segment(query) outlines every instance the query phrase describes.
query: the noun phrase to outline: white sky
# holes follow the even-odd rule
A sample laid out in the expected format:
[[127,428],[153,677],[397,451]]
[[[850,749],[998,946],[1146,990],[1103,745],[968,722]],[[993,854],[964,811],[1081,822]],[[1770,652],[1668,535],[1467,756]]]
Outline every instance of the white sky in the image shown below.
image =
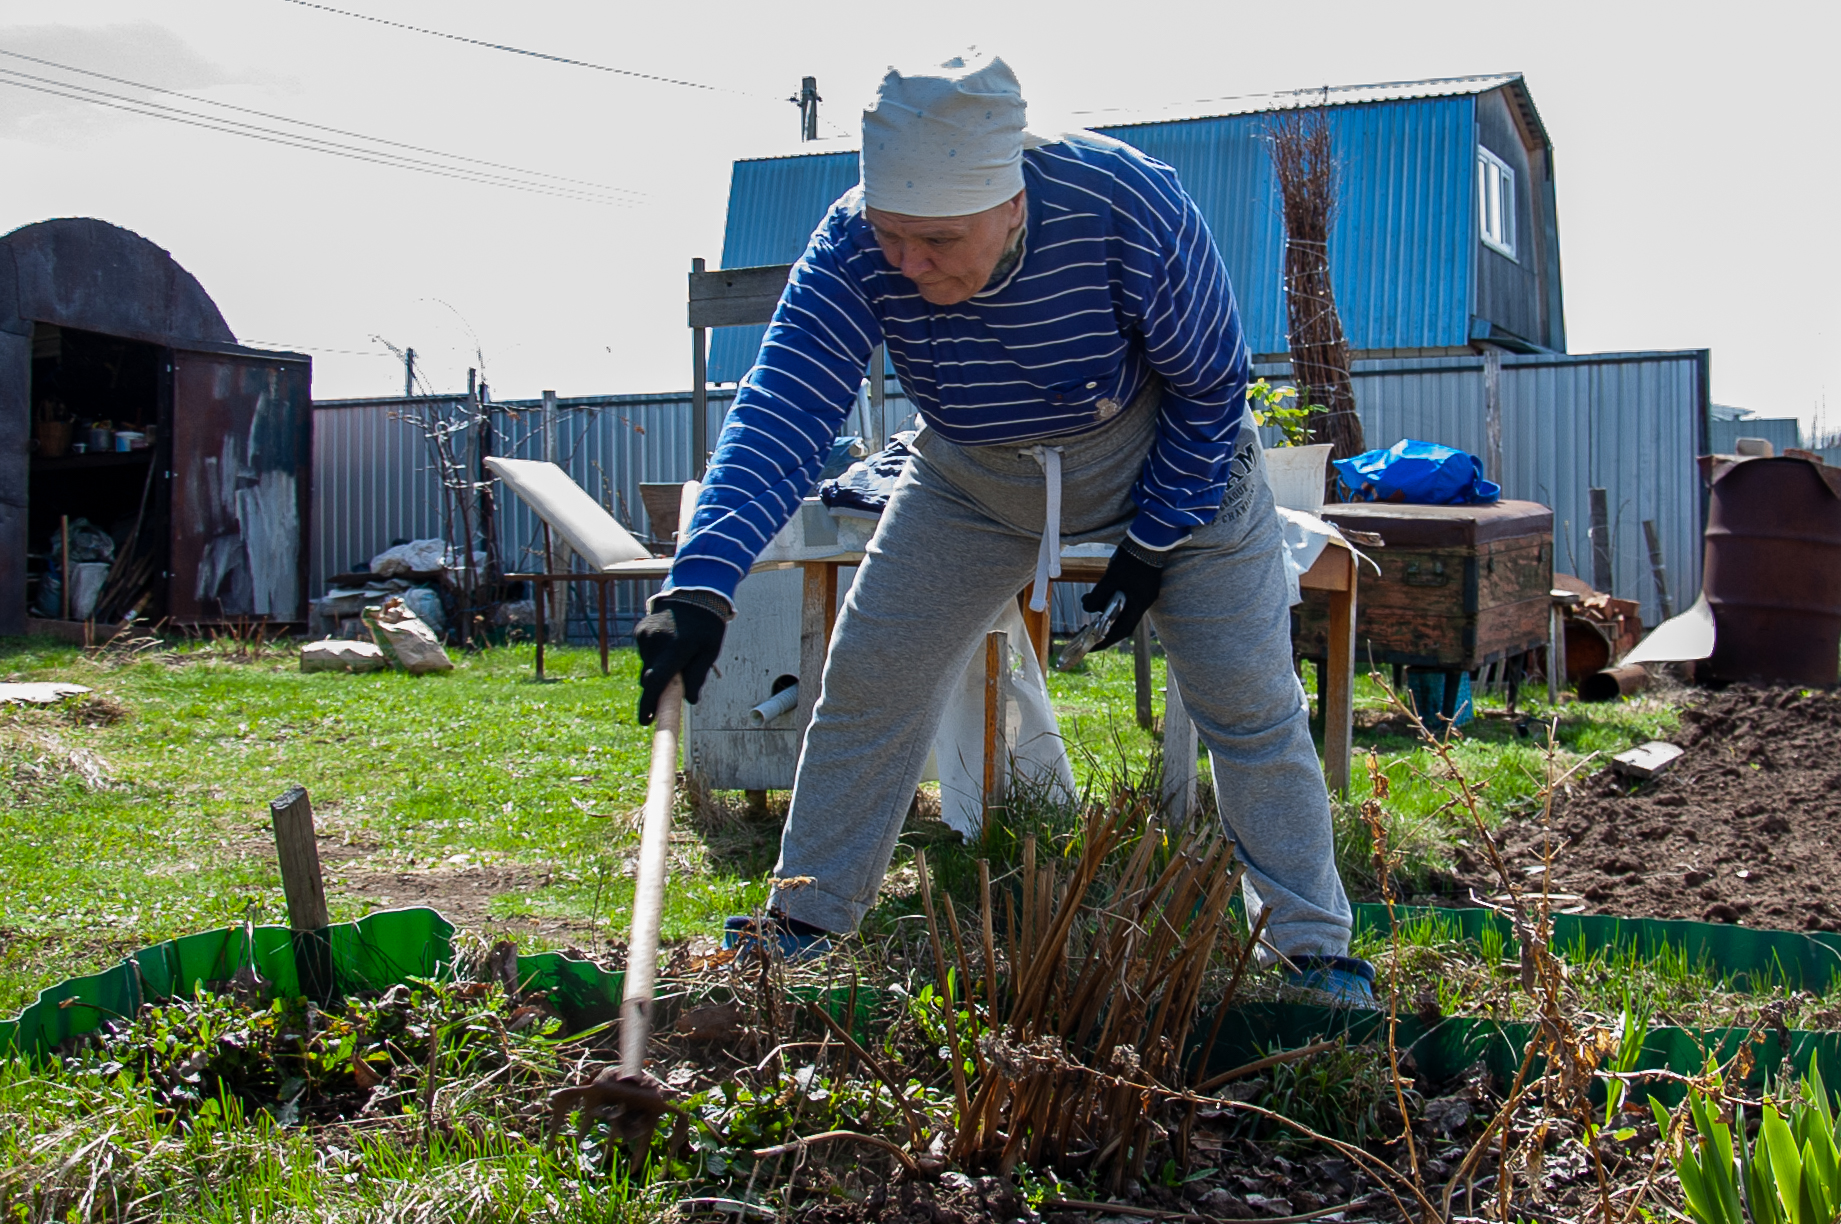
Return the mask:
[[[1342,3],[1013,3],[979,0],[893,5],[485,3],[481,0],[328,0],[337,8],[734,91],[692,89],[514,56],[272,0],[82,0],[0,5],[0,47],[210,99],[517,167],[646,193],[634,207],[608,207],[458,182],[256,142],[0,86],[0,232],[54,215],[92,215],[127,227],[166,247],[205,284],[239,338],[311,351],[318,398],[400,393],[402,372],[373,336],[415,347],[435,388],[461,388],[478,349],[497,398],[681,389],[690,382],[683,276],[694,254],[719,262],[730,161],[790,148],[798,114],[784,99],[807,73],[818,78],[828,133],[850,126],[887,63],[975,46],[1006,56],[1021,77],[1036,127],[1071,112],[1305,87],[1522,70],[1554,142],[1569,349],[1712,348],[1713,399],[1781,416],[1841,422],[1841,239],[1838,235],[1841,5],[1827,3]],[[84,79],[0,56],[0,67],[72,81]]]

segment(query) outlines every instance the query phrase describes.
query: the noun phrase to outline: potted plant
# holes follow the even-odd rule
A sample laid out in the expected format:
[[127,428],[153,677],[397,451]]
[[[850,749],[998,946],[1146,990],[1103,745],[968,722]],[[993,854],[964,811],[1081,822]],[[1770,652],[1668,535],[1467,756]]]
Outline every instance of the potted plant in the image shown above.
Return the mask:
[[1330,443],[1313,444],[1309,419],[1326,411],[1322,406],[1300,401],[1294,387],[1274,387],[1262,378],[1249,385],[1248,396],[1257,425],[1275,428],[1280,435],[1265,452],[1268,482],[1278,506],[1314,513],[1323,507],[1327,464],[1332,447]]

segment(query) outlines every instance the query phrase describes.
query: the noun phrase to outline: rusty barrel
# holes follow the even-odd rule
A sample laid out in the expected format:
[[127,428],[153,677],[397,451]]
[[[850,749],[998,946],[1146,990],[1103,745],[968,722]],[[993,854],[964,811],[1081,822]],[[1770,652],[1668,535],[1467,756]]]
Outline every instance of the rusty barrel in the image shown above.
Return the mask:
[[1708,667],[1714,679],[1829,687],[1836,683],[1841,651],[1841,470],[1794,457],[1753,459],[1713,466],[1709,518],[1705,544],[1704,591],[1716,619],[1716,646]]

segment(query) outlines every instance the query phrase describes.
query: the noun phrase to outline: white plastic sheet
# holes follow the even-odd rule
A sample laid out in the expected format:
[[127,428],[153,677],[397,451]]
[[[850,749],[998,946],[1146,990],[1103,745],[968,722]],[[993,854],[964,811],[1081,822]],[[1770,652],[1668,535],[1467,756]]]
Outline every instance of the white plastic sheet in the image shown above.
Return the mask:
[[[1000,729],[996,776],[1001,793],[1018,784],[1041,786],[1067,800],[1077,793],[1071,765],[1049,697],[1045,678],[1017,606],[1009,603],[989,628],[1006,635],[1007,647],[999,681],[1005,715]],[[983,816],[986,651],[979,649],[952,692],[934,744],[934,763],[939,777],[943,820],[968,840],[980,835]]]

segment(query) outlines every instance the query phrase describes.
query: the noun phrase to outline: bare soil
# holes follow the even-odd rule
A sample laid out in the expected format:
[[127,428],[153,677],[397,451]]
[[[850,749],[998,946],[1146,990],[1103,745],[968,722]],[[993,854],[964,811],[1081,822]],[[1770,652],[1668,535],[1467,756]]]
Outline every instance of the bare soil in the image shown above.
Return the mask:
[[[1841,692],[1734,686],[1683,712],[1680,744],[1687,752],[1662,776],[1639,784],[1606,769],[1564,789],[1554,804],[1553,831],[1560,838],[1549,890],[1569,896],[1558,907],[1622,916],[1696,919],[1779,929],[1841,932]],[[1496,834],[1505,859],[1522,880],[1538,885],[1545,833],[1537,819],[1509,822]],[[1501,884],[1480,854],[1464,852],[1446,901],[1501,893]]]

